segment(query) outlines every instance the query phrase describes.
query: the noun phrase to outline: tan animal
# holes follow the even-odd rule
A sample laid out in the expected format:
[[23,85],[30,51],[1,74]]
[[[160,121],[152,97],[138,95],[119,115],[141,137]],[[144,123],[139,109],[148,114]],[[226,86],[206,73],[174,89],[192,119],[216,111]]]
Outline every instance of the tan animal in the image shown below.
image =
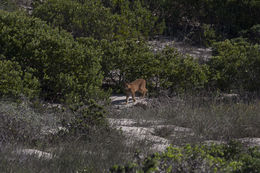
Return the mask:
[[146,88],[146,81],[143,79],[138,79],[130,83],[126,83],[125,85],[126,97],[126,105],[128,102],[128,100],[131,93],[132,97],[132,98],[134,102],[136,101],[135,96],[135,94],[137,91],[141,93],[142,95],[142,99],[148,91]]

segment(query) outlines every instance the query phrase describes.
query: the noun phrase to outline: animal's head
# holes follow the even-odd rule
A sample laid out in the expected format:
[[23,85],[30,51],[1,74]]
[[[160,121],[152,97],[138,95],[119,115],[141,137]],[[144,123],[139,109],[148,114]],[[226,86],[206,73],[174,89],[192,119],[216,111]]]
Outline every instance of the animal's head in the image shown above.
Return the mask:
[[125,83],[125,90],[129,90],[131,87],[132,86],[128,83]]

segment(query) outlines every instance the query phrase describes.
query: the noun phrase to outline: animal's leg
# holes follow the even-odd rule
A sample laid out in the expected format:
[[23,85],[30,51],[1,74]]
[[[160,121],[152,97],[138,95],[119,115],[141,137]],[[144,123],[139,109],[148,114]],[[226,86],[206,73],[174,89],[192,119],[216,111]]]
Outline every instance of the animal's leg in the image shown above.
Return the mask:
[[134,103],[136,101],[135,96],[135,92],[132,92],[132,96]]
[[146,94],[147,90],[146,88],[145,88],[141,90],[142,96],[142,98],[144,98]]
[[147,93],[149,91],[145,88],[144,97]]
[[126,93],[126,104],[128,104],[129,97],[129,93]]

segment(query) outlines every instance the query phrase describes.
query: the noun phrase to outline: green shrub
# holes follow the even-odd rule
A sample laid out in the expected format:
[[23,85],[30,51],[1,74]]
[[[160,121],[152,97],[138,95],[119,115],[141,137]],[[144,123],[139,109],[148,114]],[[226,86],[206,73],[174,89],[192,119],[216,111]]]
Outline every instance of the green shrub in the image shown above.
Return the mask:
[[[126,172],[130,173],[135,172],[258,172],[260,167],[258,163],[260,158],[259,155],[260,151],[256,148],[251,148],[247,150],[241,146],[241,144],[237,143],[235,144],[211,145],[212,146],[202,145],[194,145],[196,146],[187,145],[184,147],[177,148],[173,147],[168,147],[166,151],[162,153],[154,153],[153,155],[146,157],[143,161],[138,163],[134,162],[124,165],[117,165],[113,166],[110,170],[111,173],[120,173]],[[225,158],[229,154],[234,154],[235,158]],[[231,148],[239,149],[236,153],[232,153],[233,149]],[[226,148],[229,148],[228,152]]]
[[121,38],[125,39],[134,38],[138,38],[143,37],[148,38],[162,33],[165,27],[164,21],[163,20],[159,20],[158,16],[153,13],[144,6],[141,0],[132,1],[126,0],[105,0],[107,1],[103,1],[104,6],[108,7],[111,11],[114,16],[115,22],[115,37],[120,39]]
[[243,165],[241,169],[242,171],[240,172],[250,172],[255,173],[260,172],[260,153],[258,148],[254,147],[255,148],[250,148],[248,154],[244,154],[240,156],[241,159],[243,163]]
[[113,30],[113,21],[112,16],[108,8],[105,8],[100,1],[90,0],[92,1],[87,1],[63,0],[48,0],[41,4],[36,7],[33,12],[33,16],[37,17],[45,21],[49,24],[53,26],[60,27],[70,32],[76,37],[93,37],[97,39],[106,38],[111,38]]
[[0,10],[2,10],[13,11],[18,9],[18,7],[15,1],[11,0],[2,0],[0,3]]
[[228,40],[221,42],[215,43],[213,49],[213,57],[209,60],[208,64],[212,75],[210,76],[211,81],[210,83],[217,88],[224,90],[230,90],[235,89],[240,90],[255,91],[259,90],[260,81],[256,74],[260,74],[260,58],[259,45],[253,45],[247,42],[242,39],[235,39],[233,40]]
[[250,29],[241,31],[240,35],[241,35],[246,38],[247,38],[253,43],[255,43],[260,44],[260,24],[259,24],[252,26]]
[[[74,112],[74,116],[72,119],[72,121],[65,125],[70,132],[74,134],[80,135],[84,135],[83,136],[91,132],[96,131],[94,130],[101,127],[105,128],[106,127],[105,114],[106,113],[103,107],[97,104],[94,100],[91,100],[84,104],[83,105],[79,104],[75,104],[70,106],[71,110]],[[89,106],[84,106],[87,105]]]
[[[225,38],[231,38],[236,37],[241,30],[246,30],[260,23],[260,4],[258,0],[224,0],[222,1],[216,0],[164,0],[143,0],[143,2],[150,10],[154,15],[158,16],[160,20],[165,20],[166,26],[165,32],[170,35],[182,37],[186,37],[189,32],[195,37],[191,37],[195,42],[199,41],[196,39],[198,35],[193,35],[195,33],[199,30],[203,28],[202,24],[210,25],[215,32]],[[202,42],[207,41],[207,36],[205,40],[201,40]],[[198,34],[201,33],[204,33],[199,31]]]
[[38,80],[29,72],[22,72],[21,67],[17,62],[13,62],[8,60],[0,60],[0,75],[1,73],[0,80],[0,97],[18,97],[22,95],[31,98],[39,96],[40,88],[40,84]]
[[199,89],[204,88],[207,83],[208,79],[209,71],[208,67],[205,65],[201,65],[195,60],[192,57],[183,55],[176,50],[178,49],[172,48],[165,48],[162,52],[157,55],[157,66],[157,70],[156,70],[158,74],[160,82],[159,82],[162,87],[162,88],[169,89],[177,91],[181,91],[195,89]]
[[163,89],[169,89],[179,91],[204,88],[207,83],[209,72],[207,65],[201,65],[195,60],[192,57],[183,55],[174,48],[166,48],[161,52],[154,54],[144,41],[133,39],[122,41],[115,41],[111,42],[107,40],[98,41],[91,38],[79,38],[79,42],[88,47],[94,47],[94,49],[102,51],[102,59],[101,64],[105,79],[114,82],[120,89],[121,83],[133,81],[138,78],[142,78],[146,79],[150,91],[154,90],[157,86]]
[[80,38],[78,41],[87,47],[92,47],[97,50],[101,51],[102,57],[101,64],[105,79],[112,81],[119,87],[122,83],[126,81],[130,81],[134,80],[138,78],[143,78],[147,79],[151,78],[154,74],[154,65],[155,58],[153,54],[145,43],[146,42],[135,40],[137,39],[131,39],[123,41],[113,41],[103,40],[99,41],[92,38]]
[[10,13],[4,11],[0,11],[0,36],[0,52],[5,56],[7,60],[11,60],[16,62],[20,65],[23,72],[32,71],[32,75],[39,80],[41,89],[41,95],[46,99],[50,99],[56,101],[61,101],[76,102],[84,98],[89,98],[98,97],[99,93],[101,93],[100,88],[102,81],[102,74],[100,70],[100,55],[94,50],[84,46],[75,41],[71,35],[63,30],[59,30],[58,28],[53,29],[44,22],[37,18],[30,17],[20,12]]
[[69,32],[75,37],[92,37],[99,40],[104,39],[112,40],[119,39],[123,39],[142,37],[147,37],[162,32],[163,24],[159,23],[157,25],[157,17],[153,16],[150,11],[145,8],[141,5],[140,1],[136,1],[130,2],[128,0],[118,1],[109,1],[103,2],[96,0],[83,1],[77,0],[47,0],[46,2],[37,5],[33,12],[33,16],[37,17],[43,20],[48,22],[50,25],[63,28]]

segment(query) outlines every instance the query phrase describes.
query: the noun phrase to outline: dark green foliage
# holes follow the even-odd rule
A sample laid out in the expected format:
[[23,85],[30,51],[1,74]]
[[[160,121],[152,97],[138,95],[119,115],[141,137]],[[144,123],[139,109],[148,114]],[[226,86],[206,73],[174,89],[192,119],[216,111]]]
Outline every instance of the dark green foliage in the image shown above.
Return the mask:
[[[233,143],[235,142],[229,144],[217,145],[206,146],[208,145],[194,145],[196,146],[187,145],[184,147],[178,148],[172,147],[168,147],[166,151],[160,154],[156,153],[149,157],[145,158],[142,162],[136,163],[127,164],[124,166],[118,166],[116,165],[110,169],[110,173],[121,173],[125,172],[129,173],[138,172],[199,172],[249,172],[255,172],[255,173],[260,171],[259,162],[260,158],[260,154],[259,149],[253,148],[245,149],[239,142]],[[225,157],[230,154],[236,156],[232,158]]]
[[137,39],[131,39],[123,41],[113,41],[103,40],[99,41],[91,38],[81,38],[77,40],[81,43],[88,47],[94,47],[94,49],[99,50],[102,54],[102,59],[101,63],[102,67],[102,71],[104,72],[104,77],[106,81],[111,81],[119,87],[123,82],[128,81],[132,81],[138,78],[143,78],[148,79],[154,76],[154,71],[155,65],[155,59],[154,55],[150,50],[145,42],[136,40]]
[[259,24],[252,26],[250,29],[241,31],[240,35],[241,35],[246,38],[248,38],[248,39],[250,42],[260,44],[260,24]]
[[217,88],[224,90],[240,89],[250,91],[259,91],[260,81],[258,75],[260,72],[260,57],[259,46],[250,44],[242,39],[238,39],[234,40],[228,40],[214,44],[213,51],[214,56],[210,60],[208,64],[212,74],[211,79],[212,84]]
[[132,40],[120,41],[116,41],[112,43],[112,44],[104,40],[102,42],[102,48],[104,52],[104,55],[102,63],[104,70],[103,70],[108,77],[113,77],[110,79],[115,80],[112,75],[113,71],[114,70],[118,70],[120,72],[119,79],[119,84],[123,81],[132,81],[136,79],[137,78],[143,78],[148,79],[151,75],[150,71],[153,67],[149,65],[153,65],[154,56],[148,48],[146,44],[144,42],[135,40],[134,39]]
[[205,84],[207,84],[208,80],[209,70],[207,66],[205,65],[201,65],[195,60],[191,57],[184,55],[183,55],[176,50],[178,49],[171,48],[167,48],[157,55],[157,57],[158,65],[154,67],[158,67],[157,71],[158,77],[159,75],[160,84],[163,88],[167,88],[181,91],[193,89],[195,90],[197,89],[204,88]]
[[[83,105],[71,105],[71,108],[74,113],[74,117],[70,123],[66,124],[65,125],[70,132],[74,134],[81,135],[87,135],[92,129],[92,131],[96,129],[97,128],[103,127],[104,129],[106,126],[105,115],[106,113],[103,107],[97,104],[94,100],[90,100],[89,102]],[[89,106],[84,106],[84,105],[88,105]]]
[[145,36],[143,37],[148,38],[158,34],[162,33],[165,27],[164,26],[164,21],[162,20],[159,21],[158,16],[153,14],[153,13],[143,6],[140,0],[133,1],[125,0],[103,0],[103,4],[111,10],[115,17],[115,32],[116,37],[120,37],[124,36],[124,38],[133,38]]
[[250,172],[255,173],[260,172],[260,153],[258,148],[249,148],[249,154],[245,154],[241,156],[241,159],[244,164],[243,165],[241,173],[242,172]]
[[254,25],[260,23],[260,16],[259,12],[260,6],[259,2],[257,2],[257,0],[250,1],[252,0],[239,0],[233,1],[235,0],[220,1],[214,0],[214,1],[207,3],[207,5],[205,11],[207,15],[204,16],[207,23],[210,22],[215,25],[216,25],[218,31],[219,31],[225,34],[233,35],[233,36],[237,35],[239,31],[244,30],[242,29],[250,28]]
[[151,90],[158,89],[169,89],[181,91],[193,89],[200,89],[205,87],[209,73],[208,67],[205,65],[201,65],[191,57],[183,55],[174,48],[166,48],[161,52],[154,54],[145,42],[133,39],[124,41],[115,41],[111,42],[107,40],[96,41],[90,38],[80,38],[78,41],[88,47],[94,47],[102,52],[102,60],[101,64],[105,80],[111,81],[119,87],[125,82],[130,82],[138,78],[145,78],[148,82],[148,86]]
[[[254,26],[259,25],[260,21],[260,4],[258,0],[173,0],[137,0],[133,1],[125,0],[83,0],[67,0],[63,1],[59,0],[50,0],[44,1],[34,0],[32,3],[33,9],[33,15],[38,17],[46,21],[53,26],[62,28],[70,32],[76,37],[82,36],[93,37],[97,39],[123,39],[144,37],[149,38],[162,33],[184,39],[187,38],[194,43],[208,46],[209,39],[223,39],[236,37],[244,32],[248,33],[242,35],[251,38],[254,34]],[[0,5],[1,9],[12,10],[17,9],[17,0],[4,0]],[[204,27],[209,25],[210,28]]]
[[55,100],[62,100],[70,102],[76,102],[80,99],[85,97],[86,98],[97,97],[100,92],[99,89],[102,80],[102,76],[100,70],[100,58],[96,51],[88,48],[75,42],[72,36],[63,30],[53,29],[37,18],[29,17],[20,12],[11,13],[0,11],[1,22],[0,23],[1,30],[0,31],[0,52],[5,56],[7,60],[11,60],[17,62],[21,66],[21,70],[24,72],[30,71],[40,82],[42,91],[41,94],[45,98]]
[[28,72],[22,72],[21,67],[17,62],[13,62],[9,60],[0,60],[0,75],[1,73],[0,80],[0,97],[16,97],[16,98],[23,95],[29,98],[33,98],[39,96],[40,90],[40,84],[38,80],[32,74],[33,71],[30,72],[31,68],[28,68]]
[[49,0],[34,8],[33,15],[47,21],[50,25],[63,28],[69,32],[75,37],[92,37],[96,39],[106,39],[110,40],[121,39],[125,39],[135,37],[148,37],[152,35],[157,34],[162,32],[163,24],[159,23],[157,25],[157,17],[153,16],[150,11],[143,7],[139,1],[129,2],[128,0],[118,1],[107,1],[103,3],[97,0],[86,1],[72,0]]
[[[40,108],[46,111],[42,115],[40,110],[34,110],[23,102],[19,103],[7,103],[0,102],[0,138],[1,144],[19,144],[37,148],[44,146],[57,157],[43,163],[31,157],[25,161],[17,157],[14,151],[6,152],[1,145],[0,153],[3,163],[0,167],[15,170],[36,172],[42,168],[29,169],[36,163],[43,167],[48,172],[53,169],[58,171],[73,172],[80,170],[84,172],[94,172],[103,171],[117,160],[122,162],[128,159],[132,151],[127,150],[122,137],[112,136],[106,120],[106,113],[103,107],[97,104],[92,98],[106,97],[100,87],[104,76],[106,81],[112,81],[118,89],[125,82],[129,82],[139,78],[147,79],[147,83],[150,93],[155,89],[168,89],[174,92],[183,93],[208,88],[219,89],[225,91],[238,90],[259,91],[260,58],[259,45],[253,45],[242,39],[228,40],[214,44],[214,54],[207,64],[203,65],[193,58],[182,54],[173,48],[166,48],[160,52],[154,53],[143,40],[162,33],[180,36],[189,39],[193,43],[211,46],[212,42],[241,35],[252,43],[259,43],[260,4],[255,0],[184,0],[138,0],[134,1],[124,0],[49,0],[43,1],[37,0],[33,2],[33,12],[31,16],[22,12],[9,13],[5,11],[15,11],[20,1],[5,0],[0,2],[0,97],[17,97],[24,96],[31,98],[41,96],[45,99],[53,101],[62,101],[70,104],[70,109],[62,108],[50,113],[46,106]],[[260,172],[260,154],[257,148],[244,149],[240,143],[232,142],[225,145],[211,146],[199,145],[193,146],[189,145],[179,148],[169,147],[164,153],[156,153],[142,160],[137,153],[137,160],[124,166],[117,165],[110,169],[111,172]],[[174,101],[165,106],[166,102],[157,104],[161,107],[150,108],[145,112],[141,112],[142,120],[145,114],[151,118],[151,112],[156,114],[156,118],[166,116],[168,123],[172,119],[176,126],[180,124],[194,131],[194,138],[201,136],[199,140],[210,139],[223,139],[241,137],[258,137],[258,111],[258,105],[237,104],[233,105],[210,105],[207,101],[195,102],[192,97],[191,103]],[[171,131],[167,127],[154,132],[164,137],[168,137]],[[196,106],[202,104],[208,104],[204,107]],[[87,169],[82,169],[83,165],[87,165]],[[26,168],[20,169],[20,164]],[[118,112],[114,116],[122,115]],[[149,148],[144,144],[143,148]]]
[[53,26],[62,28],[66,30],[76,37],[93,37],[97,39],[105,38],[107,39],[113,37],[113,21],[112,16],[108,8],[103,7],[100,1],[93,0],[91,1],[84,1],[82,2],[74,0],[49,0],[36,7],[33,12],[33,16],[38,17],[45,21],[49,24]]
[[[164,20],[167,26],[165,32],[166,34],[184,38],[188,35],[199,36],[205,25],[210,25],[217,35],[223,38],[230,38],[237,37],[240,31],[249,29],[255,25],[260,24],[260,4],[258,0],[191,0],[149,0],[142,0],[143,4],[145,4],[152,12],[154,14],[159,17],[159,20]],[[189,37],[196,43],[204,43],[202,42],[198,42],[197,37]],[[203,40],[203,37],[199,38]]]
[[15,1],[11,0],[1,0],[0,5],[0,10],[13,11],[18,9],[18,7]]
[[[85,97],[95,97],[101,94],[99,87],[101,83],[103,73],[106,80],[112,81],[119,88],[124,81],[132,81],[139,77],[148,80],[149,89],[159,88],[184,91],[185,90],[204,88],[210,79],[208,86],[225,90],[231,90],[232,88],[249,90],[253,91],[258,90],[259,83],[255,74],[258,74],[258,56],[257,47],[250,46],[245,43],[238,43],[242,47],[222,46],[218,42],[215,49],[224,55],[215,56],[208,65],[201,65],[190,57],[186,57],[174,50],[170,51],[166,49],[155,56],[145,43],[138,38],[152,36],[157,27],[164,19],[169,18],[168,22],[179,28],[192,26],[187,37],[200,44],[210,46],[214,40],[219,40],[218,32],[228,33],[230,28],[216,19],[211,23],[207,22],[208,18],[205,14],[212,13],[221,16],[220,12],[211,10],[221,7],[227,14],[233,3],[232,9],[251,8],[251,15],[255,16],[254,10],[258,9],[258,4],[251,2],[242,7],[243,1],[236,4],[230,1],[219,3],[215,1],[207,2],[203,0],[197,1],[194,5],[192,0],[184,1],[120,1],[116,0],[106,1],[49,0],[35,6],[33,15],[41,18],[51,25],[60,29],[52,29],[38,19],[16,13],[8,15],[3,11],[1,37],[1,50],[7,59],[18,62],[23,72],[30,68],[30,73],[39,80],[42,90],[41,94],[46,98],[54,100],[67,100],[67,102],[76,102]],[[245,37],[253,39],[257,32],[258,25],[253,21],[247,22],[256,24],[244,32]],[[248,29],[248,25],[241,24],[241,27],[231,32],[235,35],[243,29]],[[76,43],[69,33],[64,32],[61,28],[71,32],[74,37],[79,37]],[[237,48],[232,55],[228,52]],[[225,29],[221,30],[222,25]],[[152,12],[145,8],[149,8]]]

